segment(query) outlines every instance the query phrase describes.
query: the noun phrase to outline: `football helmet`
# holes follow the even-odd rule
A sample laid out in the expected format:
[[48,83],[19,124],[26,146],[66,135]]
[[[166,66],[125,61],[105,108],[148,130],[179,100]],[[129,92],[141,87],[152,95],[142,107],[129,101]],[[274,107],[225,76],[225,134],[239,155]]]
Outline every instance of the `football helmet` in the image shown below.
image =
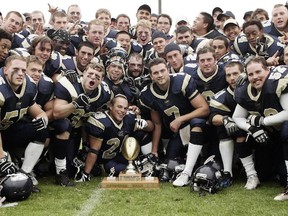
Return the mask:
[[25,174],[18,172],[20,173],[11,174],[6,176],[1,180],[0,185],[0,193],[1,197],[5,197],[8,202],[21,201],[27,199],[30,195],[33,189],[33,184],[31,178]]
[[124,48],[120,47],[117,46],[113,48],[108,51],[107,55],[107,59],[108,59],[106,63],[106,65],[108,65],[114,61],[118,61],[124,64],[126,64],[128,58],[128,54]]
[[209,157],[204,161],[204,165],[209,165],[213,167],[222,172],[223,168],[222,162],[215,157],[215,155],[213,155]]
[[146,155],[140,155],[134,162],[137,169],[141,174],[142,172],[142,176],[156,176],[157,174],[157,166],[158,162],[156,157],[151,153],[150,153]]
[[191,187],[191,191],[205,191],[210,193],[213,194],[217,192],[221,189],[220,185],[223,177],[222,175],[222,171],[216,168],[217,162],[216,164],[213,160],[212,162],[210,157],[210,160],[201,166],[194,172],[192,176]]

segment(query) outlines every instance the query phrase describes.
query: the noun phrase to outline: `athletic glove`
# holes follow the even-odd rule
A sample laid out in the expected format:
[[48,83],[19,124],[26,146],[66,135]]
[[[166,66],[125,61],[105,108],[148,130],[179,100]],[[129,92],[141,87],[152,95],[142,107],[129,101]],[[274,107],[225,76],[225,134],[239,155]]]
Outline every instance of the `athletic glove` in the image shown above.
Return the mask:
[[239,130],[238,126],[236,124],[231,117],[227,116],[224,116],[223,119],[223,123],[225,128],[228,135],[228,136],[232,136],[235,132]]
[[242,86],[248,79],[247,74],[245,73],[241,73],[238,77],[236,81],[236,86],[239,87],[237,86]]
[[260,127],[260,126],[264,125],[264,118],[263,116],[255,115],[250,115],[249,117],[248,115],[247,123],[248,123],[252,126]]
[[72,83],[77,83],[78,81],[78,73],[74,70],[64,70],[63,72],[63,76],[64,76]]
[[43,129],[47,128],[48,123],[47,122],[45,119],[46,118],[41,117],[37,117],[32,120],[33,125],[37,132],[38,131],[43,130]]
[[0,171],[1,173],[6,175],[10,174],[15,173],[19,170],[18,169],[13,162],[9,161],[8,160],[8,156],[6,152],[5,151],[5,155],[4,157],[0,159]]
[[147,121],[143,119],[135,119],[136,123],[135,124],[136,129],[141,130],[147,127],[148,125]]
[[80,93],[76,100],[75,99],[72,103],[76,110],[77,109],[81,109],[85,108],[89,106],[89,97],[86,95],[82,93],[81,95]]
[[252,135],[256,142],[262,144],[267,144],[265,143],[269,142],[269,138],[267,132],[261,128],[252,126],[247,130],[249,131],[248,134]]

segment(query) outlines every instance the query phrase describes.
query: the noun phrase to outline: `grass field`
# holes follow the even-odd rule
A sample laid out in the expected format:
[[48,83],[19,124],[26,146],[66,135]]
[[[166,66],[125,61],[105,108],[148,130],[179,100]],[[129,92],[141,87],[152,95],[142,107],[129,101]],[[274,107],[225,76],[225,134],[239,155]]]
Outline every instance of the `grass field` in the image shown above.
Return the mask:
[[32,194],[27,200],[20,202],[14,207],[4,208],[0,208],[0,215],[22,216],[31,215],[44,216],[59,215],[63,216],[74,215],[103,215],[108,216],[113,215],[122,216],[149,215],[154,216],[163,215],[168,216],[205,215],[209,216],[217,215],[221,216],[228,215],[267,216],[265,215],[288,216],[288,202],[278,202],[273,200],[274,196],[283,189],[274,182],[265,182],[256,190],[248,191],[243,188],[245,180],[234,182],[232,186],[213,195],[209,194],[201,196],[196,192],[191,193],[189,187],[175,188],[169,183],[161,183],[160,189],[145,190],[141,189],[116,190],[100,189],[99,185],[101,178],[94,178],[89,182],[77,184],[75,187],[67,188],[54,185],[54,179],[50,177],[39,179],[42,192],[37,194]]

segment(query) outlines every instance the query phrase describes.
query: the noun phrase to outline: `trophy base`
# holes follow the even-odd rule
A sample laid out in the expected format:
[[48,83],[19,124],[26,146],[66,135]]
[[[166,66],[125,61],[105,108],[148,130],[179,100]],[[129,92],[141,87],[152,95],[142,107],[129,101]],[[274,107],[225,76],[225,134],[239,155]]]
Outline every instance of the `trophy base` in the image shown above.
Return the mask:
[[159,179],[156,177],[141,177],[141,174],[137,173],[138,174],[129,174],[121,173],[120,172],[119,177],[113,177],[113,179],[110,178],[112,177],[106,177],[101,181],[100,186],[101,188],[112,189],[125,189],[136,188],[151,189],[160,188]]

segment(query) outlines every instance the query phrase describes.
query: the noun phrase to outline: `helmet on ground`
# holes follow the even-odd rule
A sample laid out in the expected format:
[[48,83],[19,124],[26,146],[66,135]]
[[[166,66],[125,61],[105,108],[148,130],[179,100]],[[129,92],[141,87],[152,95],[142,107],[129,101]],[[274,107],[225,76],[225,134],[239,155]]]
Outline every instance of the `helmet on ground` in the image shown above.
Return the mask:
[[191,187],[191,191],[206,191],[212,194],[217,192],[217,191],[221,189],[220,184],[220,183],[222,179],[222,172],[214,167],[210,164],[209,163],[201,166],[194,172],[192,176]]
[[7,201],[12,202],[17,201],[21,201],[27,199],[30,195],[32,191],[33,187],[33,185],[32,181],[30,177],[23,173],[14,173],[16,174],[11,174],[4,177],[0,183],[0,193],[1,197],[5,197]]

